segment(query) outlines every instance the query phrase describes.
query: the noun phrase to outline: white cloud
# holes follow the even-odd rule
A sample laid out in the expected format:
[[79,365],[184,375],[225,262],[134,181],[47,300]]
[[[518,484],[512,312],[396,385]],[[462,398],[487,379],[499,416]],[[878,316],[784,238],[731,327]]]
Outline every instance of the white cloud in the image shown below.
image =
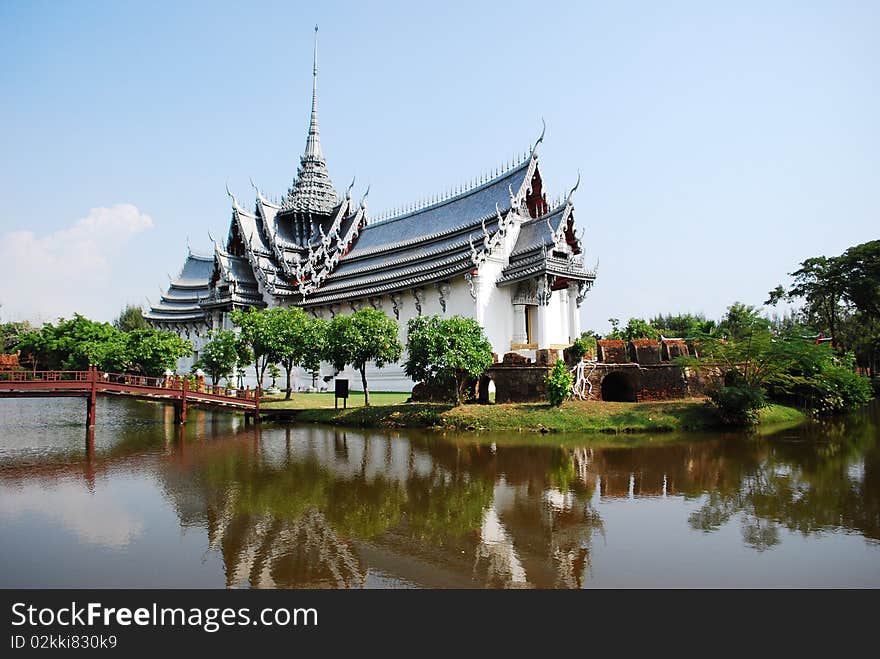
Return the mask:
[[107,318],[109,303],[115,308],[119,293],[113,286],[115,271],[124,266],[128,255],[124,250],[136,235],[154,226],[150,216],[141,212],[133,204],[118,204],[108,208],[92,208],[88,214],[68,227],[40,236],[29,230],[15,230],[0,236],[0,263],[4,264],[0,299],[2,319],[52,320],[59,316],[70,317],[75,311],[96,318]]

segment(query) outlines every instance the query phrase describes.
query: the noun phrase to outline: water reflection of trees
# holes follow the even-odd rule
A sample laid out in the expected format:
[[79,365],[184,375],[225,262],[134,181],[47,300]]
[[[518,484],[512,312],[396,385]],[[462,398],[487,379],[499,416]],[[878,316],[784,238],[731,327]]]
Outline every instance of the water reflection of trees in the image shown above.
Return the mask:
[[761,551],[777,545],[788,531],[811,535],[842,530],[880,541],[880,457],[876,411],[767,437],[726,436],[699,441],[637,440],[550,446],[498,445],[426,435],[393,436],[386,433],[336,432],[318,428],[264,429],[260,438],[254,429],[230,433],[230,426],[204,414],[182,431],[148,418],[112,433],[103,428],[80,457],[57,451],[0,462],[0,483],[63,478],[83,472],[88,487],[100,473],[119,469],[156,470],[183,525],[208,529],[210,547],[223,557],[228,586],[357,587],[370,583],[371,574],[427,586],[583,587],[590,581],[594,543],[605,533],[602,503],[608,500],[671,497],[693,501],[697,507],[688,520],[692,529],[711,533],[725,525],[740,525],[744,544]]
[[[216,444],[187,444],[179,460],[163,473],[165,487],[183,520],[208,527],[210,547],[222,553],[228,586],[358,587],[366,582],[369,568],[386,561],[390,571],[411,560],[420,565],[401,577],[427,585],[543,586],[579,587],[588,568],[591,536],[602,524],[589,505],[593,485],[576,478],[570,453],[544,449],[496,452],[485,446],[459,447],[445,442],[395,439],[380,435],[336,434],[330,451],[325,430],[294,440],[294,451],[272,452],[250,437]],[[393,464],[388,450],[403,446],[408,454]],[[382,470],[373,464],[377,447],[384,453]],[[198,500],[203,501],[203,515],[198,510]]]
[[844,419],[817,423],[799,432],[791,431],[759,443],[760,461],[737,470],[738,487],[710,491],[703,506],[689,517],[691,528],[707,531],[714,531],[737,515],[741,516],[743,540],[747,545],[759,550],[771,548],[780,542],[779,527],[806,535],[841,530],[857,532],[872,540],[880,540],[880,452],[878,448],[876,419],[865,413]]
[[688,521],[693,529],[711,532],[730,522],[741,524],[744,544],[762,551],[780,542],[782,528],[807,534],[840,529],[858,532],[871,539],[880,539],[880,458],[874,421],[865,416],[840,424],[826,424],[769,438],[730,436],[703,441],[626,446],[501,446],[440,440],[436,437],[393,438],[384,434],[328,432],[322,429],[294,429],[282,443],[277,433],[264,432],[262,441],[249,435],[219,442],[186,442],[183,457],[164,472],[164,481],[182,519],[207,526],[211,546],[222,554],[229,586],[358,587],[368,584],[370,572],[428,586],[551,587],[585,587],[591,574],[593,542],[605,533],[600,502],[621,498],[677,497],[700,502]]

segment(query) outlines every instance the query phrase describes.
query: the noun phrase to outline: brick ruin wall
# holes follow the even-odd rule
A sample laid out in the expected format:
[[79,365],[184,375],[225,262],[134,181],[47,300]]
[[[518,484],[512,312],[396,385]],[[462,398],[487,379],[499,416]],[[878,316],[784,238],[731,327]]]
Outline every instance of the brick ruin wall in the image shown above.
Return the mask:
[[[699,374],[691,369],[672,364],[664,363],[646,366],[638,364],[621,364],[585,363],[585,375],[589,383],[589,399],[602,400],[602,384],[605,377],[613,373],[621,374],[616,378],[625,377],[636,401],[658,401],[703,396],[718,378]],[[496,391],[495,403],[520,402],[537,402],[546,401],[546,389],[545,380],[552,367],[530,364],[496,364],[488,370],[488,377],[494,381]],[[480,402],[488,402],[487,397]]]
[[[585,375],[589,383],[589,399],[603,401],[602,384],[606,377],[614,373],[619,384],[622,380],[629,397],[614,400],[656,401],[703,396],[720,378],[716,375],[700,374],[691,369],[670,363],[665,359],[688,355],[688,348],[681,340],[647,341],[633,341],[633,351],[639,363],[627,361],[627,345],[622,341],[598,341],[599,354],[606,362],[585,362]],[[488,386],[490,380],[495,384],[495,403],[526,402],[542,402],[547,400],[546,379],[556,361],[563,355],[557,350],[537,350],[535,361],[514,352],[506,353],[500,363],[495,356],[495,363],[468,393],[482,403],[489,403]],[[413,391],[413,400],[454,400],[454,393],[437,390],[419,383]]]

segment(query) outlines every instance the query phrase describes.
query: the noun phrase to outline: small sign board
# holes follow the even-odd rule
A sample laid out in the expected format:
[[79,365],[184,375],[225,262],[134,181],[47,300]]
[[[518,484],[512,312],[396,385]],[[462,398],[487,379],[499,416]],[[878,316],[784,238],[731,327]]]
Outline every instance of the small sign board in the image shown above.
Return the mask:
[[349,396],[349,379],[335,379],[335,397],[334,404],[335,408],[338,408],[338,401],[341,397],[343,399],[344,409],[347,408],[347,399]]

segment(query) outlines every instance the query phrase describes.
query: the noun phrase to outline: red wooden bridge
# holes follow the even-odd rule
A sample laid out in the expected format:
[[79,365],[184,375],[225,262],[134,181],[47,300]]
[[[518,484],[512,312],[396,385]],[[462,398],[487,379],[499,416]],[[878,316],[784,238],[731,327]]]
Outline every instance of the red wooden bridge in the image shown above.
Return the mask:
[[236,390],[214,385],[194,384],[185,377],[173,376],[158,378],[126,374],[101,373],[94,367],[86,371],[30,371],[22,370],[0,371],[0,398],[31,397],[85,397],[87,405],[87,426],[95,426],[96,414],[96,398],[98,394],[114,395],[146,400],[172,403],[175,408],[175,422],[186,423],[188,405],[212,408],[244,411],[246,419],[252,418],[258,423],[260,419],[260,407],[259,390]]

